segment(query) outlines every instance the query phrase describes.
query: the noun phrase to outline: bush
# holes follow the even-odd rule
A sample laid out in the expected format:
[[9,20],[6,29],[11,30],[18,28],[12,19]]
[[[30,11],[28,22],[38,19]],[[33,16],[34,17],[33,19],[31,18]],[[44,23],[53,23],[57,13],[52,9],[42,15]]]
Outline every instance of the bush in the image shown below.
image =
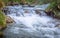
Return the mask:
[[1,11],[0,12],[0,27],[4,28],[5,26],[6,28],[6,18],[5,14]]

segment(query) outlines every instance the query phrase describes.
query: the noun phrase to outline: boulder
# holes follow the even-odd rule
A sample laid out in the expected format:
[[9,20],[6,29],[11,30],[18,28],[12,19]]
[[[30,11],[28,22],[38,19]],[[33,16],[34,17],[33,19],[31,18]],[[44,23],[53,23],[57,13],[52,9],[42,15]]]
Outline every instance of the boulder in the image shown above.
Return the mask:
[[13,23],[15,21],[9,16],[7,16],[6,19],[6,23]]

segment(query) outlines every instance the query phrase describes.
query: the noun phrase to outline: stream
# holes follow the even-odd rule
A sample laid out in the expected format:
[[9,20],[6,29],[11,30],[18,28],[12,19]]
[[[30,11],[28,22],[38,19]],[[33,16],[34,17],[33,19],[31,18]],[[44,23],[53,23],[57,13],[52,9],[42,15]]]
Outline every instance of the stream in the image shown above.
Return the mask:
[[[51,17],[53,17],[47,16],[47,14],[44,11],[41,10],[45,10],[47,8],[48,4],[45,4],[45,5],[36,5],[35,7],[27,7],[25,6],[24,7],[22,5],[19,5],[19,6],[7,6],[8,10],[7,10],[7,16],[10,16],[15,21],[15,23],[11,24],[8,25],[7,28],[4,30],[4,36],[5,36],[5,38],[60,38],[60,28],[57,27],[55,27],[56,25],[60,24],[60,20]],[[38,11],[35,10],[38,10]],[[38,15],[37,12],[38,12]],[[39,11],[39,12],[38,11]]]

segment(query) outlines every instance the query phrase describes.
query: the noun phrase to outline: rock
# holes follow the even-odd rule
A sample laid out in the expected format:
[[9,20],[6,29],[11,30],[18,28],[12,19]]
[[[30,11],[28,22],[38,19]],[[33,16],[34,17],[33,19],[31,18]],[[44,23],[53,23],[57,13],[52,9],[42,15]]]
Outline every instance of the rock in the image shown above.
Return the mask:
[[54,17],[54,13],[51,11],[49,11],[45,13],[49,16],[50,16]]
[[40,10],[36,9],[38,10],[35,10],[36,14],[37,14],[41,15]]
[[4,27],[0,26],[0,30],[4,30],[7,26],[7,25]]
[[29,11],[27,10],[25,10],[25,13],[29,13]]
[[15,21],[9,16],[7,16],[6,19],[6,23],[13,23]]
[[49,16],[53,17],[54,18],[60,19],[60,10],[55,9],[46,11],[44,12]]
[[58,24],[54,27],[56,27],[60,28],[60,24]]
[[60,5],[58,5],[58,9],[60,9]]
[[5,14],[6,16],[9,9],[7,8],[9,7],[4,7],[3,9],[2,7],[2,10]]
[[28,7],[28,5],[22,5],[22,7]]
[[30,7],[36,7],[33,5],[27,5]]

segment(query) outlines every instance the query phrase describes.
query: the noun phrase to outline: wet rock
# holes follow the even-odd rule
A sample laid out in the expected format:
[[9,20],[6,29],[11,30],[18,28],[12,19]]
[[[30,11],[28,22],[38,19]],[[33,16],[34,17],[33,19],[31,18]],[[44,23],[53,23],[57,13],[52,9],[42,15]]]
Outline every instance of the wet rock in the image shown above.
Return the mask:
[[58,10],[59,11],[55,10],[54,11],[50,11],[46,12],[47,15],[55,18],[60,19],[60,11]]
[[4,27],[0,26],[0,31],[2,31],[7,27]]
[[36,7],[33,5],[27,5],[30,7]]
[[14,21],[11,17],[7,16],[6,19],[6,23],[13,23]]
[[54,27],[56,27],[60,28],[60,24],[58,24]]
[[27,10],[25,10],[25,13],[29,13],[29,11]]
[[41,15],[40,10],[35,10],[36,14],[37,14]]
[[60,9],[60,5],[58,5],[58,9]]
[[54,14],[52,10],[46,10],[45,13],[49,16],[55,17],[54,16]]
[[6,16],[9,9],[7,8],[9,7],[4,7],[3,9],[2,7],[2,10],[5,14]]
[[22,7],[28,7],[28,5],[22,5]]

